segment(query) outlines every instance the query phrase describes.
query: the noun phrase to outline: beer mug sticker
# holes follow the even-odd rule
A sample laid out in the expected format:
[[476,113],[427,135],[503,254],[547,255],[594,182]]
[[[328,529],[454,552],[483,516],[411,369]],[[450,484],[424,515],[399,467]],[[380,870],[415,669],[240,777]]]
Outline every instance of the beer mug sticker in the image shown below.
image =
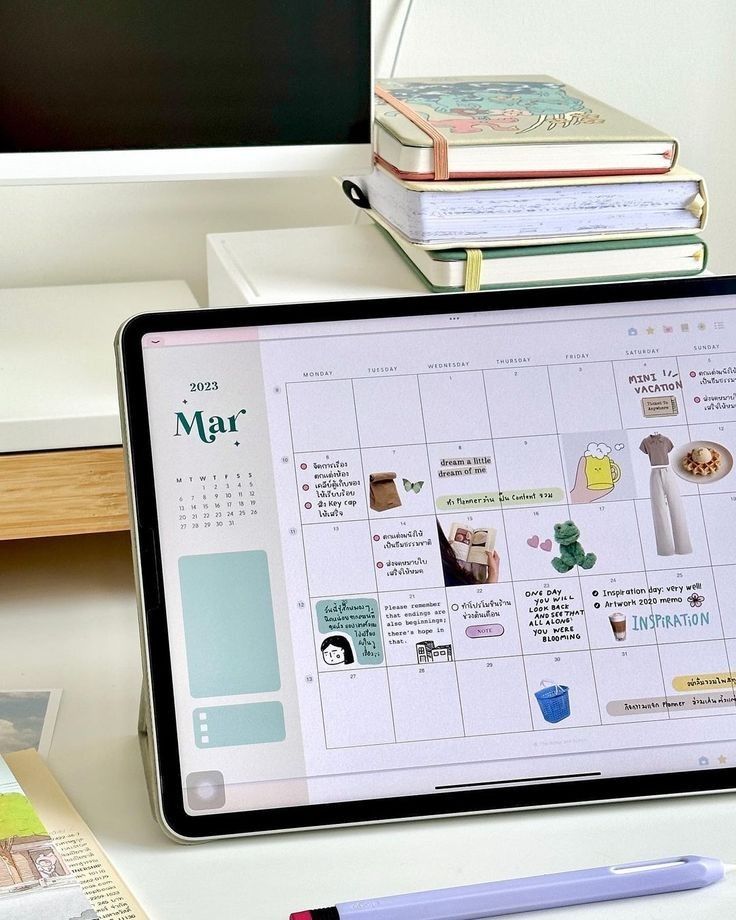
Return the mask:
[[629,471],[628,456],[623,432],[593,432],[584,440],[585,435],[564,435],[563,442],[568,470],[571,475],[570,501],[576,505],[604,500],[608,497],[619,499],[633,498],[633,482]]

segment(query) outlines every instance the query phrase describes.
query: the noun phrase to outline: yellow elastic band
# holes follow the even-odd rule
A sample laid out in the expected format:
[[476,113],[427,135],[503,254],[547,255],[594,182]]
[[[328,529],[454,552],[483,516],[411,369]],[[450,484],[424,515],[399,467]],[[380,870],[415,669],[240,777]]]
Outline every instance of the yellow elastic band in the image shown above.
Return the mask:
[[479,291],[480,287],[482,263],[483,265],[482,251],[478,249],[468,249],[466,252],[466,265],[465,282],[464,291],[469,292]]
[[686,206],[686,210],[699,219],[702,217],[705,206],[705,198],[698,192]]
[[432,139],[434,158],[434,180],[449,180],[448,144],[446,137],[408,105],[380,86],[375,86],[375,94],[403,115]]

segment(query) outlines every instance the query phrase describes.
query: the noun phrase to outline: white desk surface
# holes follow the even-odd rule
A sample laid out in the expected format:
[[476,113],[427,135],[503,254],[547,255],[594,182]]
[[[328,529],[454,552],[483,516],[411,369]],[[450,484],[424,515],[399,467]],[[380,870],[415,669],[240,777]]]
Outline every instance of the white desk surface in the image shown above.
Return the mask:
[[[0,557],[0,671],[2,689],[61,687],[64,693],[48,763],[153,920],[287,920],[290,911],[334,904],[342,900],[690,853],[736,861],[736,793],[647,802],[579,807],[258,837],[185,847],[172,843],[161,834],[150,815],[136,736],[140,673],[136,614],[127,534],[112,534],[7,543]],[[736,872],[722,882],[698,891],[523,915],[541,920],[643,920],[711,920],[736,916]]]
[[367,215],[359,214],[359,224],[237,232],[207,235],[208,286],[210,306],[257,305],[392,297],[429,294],[429,290]]
[[113,445],[121,442],[113,342],[118,327],[129,317],[141,312],[196,308],[198,304],[184,280],[7,289],[0,289],[0,453]]
[[[428,296],[436,298],[446,294],[433,294],[379,228],[365,213],[359,212],[356,224],[261,230],[208,234],[207,239],[208,293],[209,305],[213,307],[375,299],[391,297]],[[713,275],[708,270],[702,275]]]

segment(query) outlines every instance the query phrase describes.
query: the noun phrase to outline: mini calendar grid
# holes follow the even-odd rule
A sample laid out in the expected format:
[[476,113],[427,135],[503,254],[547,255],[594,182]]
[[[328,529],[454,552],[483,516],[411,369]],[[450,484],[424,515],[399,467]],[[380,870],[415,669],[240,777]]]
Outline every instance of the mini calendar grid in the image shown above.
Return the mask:
[[176,476],[173,487],[176,497],[176,517],[180,531],[218,531],[246,526],[260,512],[256,478],[246,466],[214,471],[202,471]]

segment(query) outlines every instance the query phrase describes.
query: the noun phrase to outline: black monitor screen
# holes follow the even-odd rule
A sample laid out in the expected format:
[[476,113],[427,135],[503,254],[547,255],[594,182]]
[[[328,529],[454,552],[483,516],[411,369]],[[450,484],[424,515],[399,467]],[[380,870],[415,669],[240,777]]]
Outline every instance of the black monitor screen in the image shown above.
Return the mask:
[[0,153],[368,143],[370,136],[370,0],[213,0],[2,0],[0,7]]

